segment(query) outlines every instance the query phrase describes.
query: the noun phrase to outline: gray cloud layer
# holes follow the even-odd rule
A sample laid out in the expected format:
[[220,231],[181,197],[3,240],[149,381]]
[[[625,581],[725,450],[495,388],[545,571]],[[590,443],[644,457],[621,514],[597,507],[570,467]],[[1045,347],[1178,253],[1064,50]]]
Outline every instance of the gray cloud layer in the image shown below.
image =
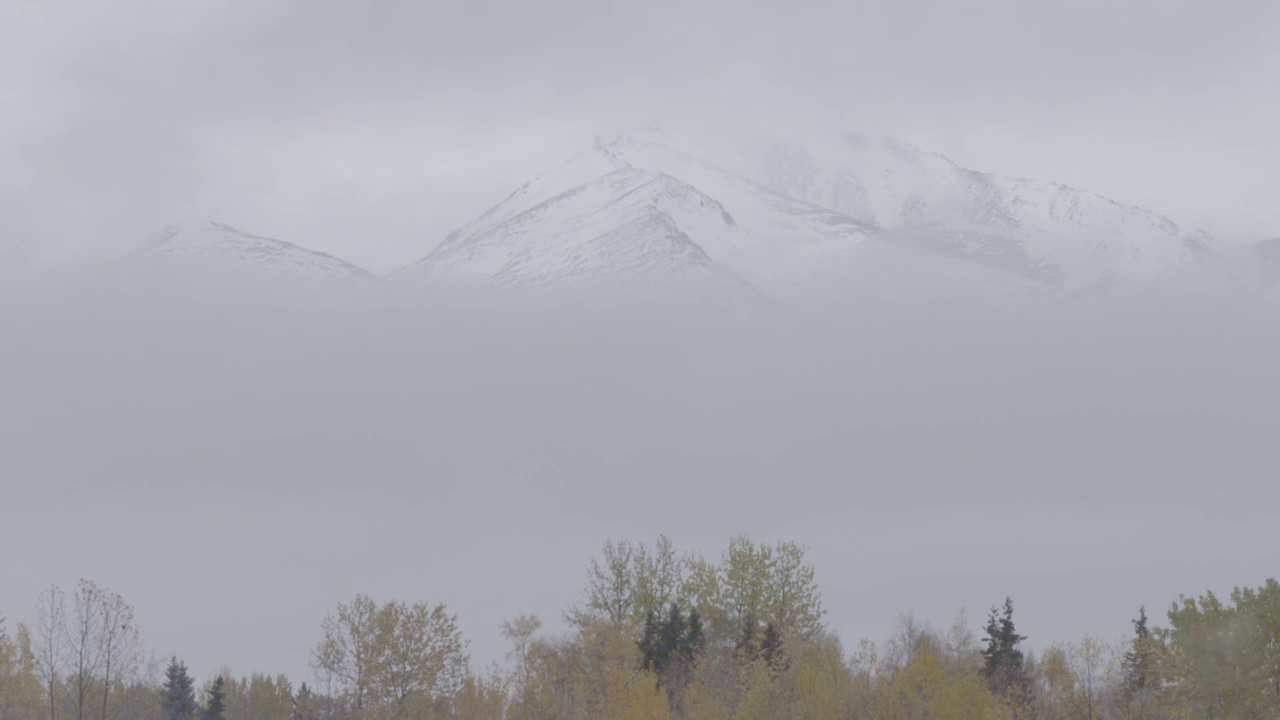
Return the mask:
[[[757,320],[620,306],[562,314],[459,296],[291,295],[215,284],[216,300],[182,283],[88,278],[0,283],[0,389],[1,545],[18,551],[0,589],[0,611],[20,617],[42,585],[89,576],[135,600],[149,641],[209,672],[218,663],[301,674],[324,611],[355,592],[450,602],[482,659],[500,655],[497,622],[524,609],[554,616],[579,582],[586,557],[602,538],[670,532],[682,546],[713,552],[736,531],[810,542],[836,626],[848,640],[879,634],[908,607],[941,622],[962,604],[975,613],[1010,592],[1034,641],[1121,630],[1139,602],[1158,607],[1179,592],[1256,581],[1276,567],[1275,318],[1253,307],[1208,300],[1021,312],[887,308]],[[40,259],[121,251],[182,214],[199,213],[370,265],[407,260],[603,131],[656,120],[700,130],[850,127],[892,133],[981,169],[1064,180],[1233,235],[1280,235],[1276,190],[1280,8],[1274,2],[947,2],[785,3],[743,2],[49,2],[16,0],[0,6],[0,248]],[[993,532],[986,519],[1005,509],[1016,516],[1009,532]]]
[[82,268],[79,274],[9,284],[0,299],[0,332],[10,349],[0,362],[0,464],[7,478],[0,513],[0,545],[10,550],[0,609],[21,618],[43,585],[90,577],[137,603],[147,639],[160,653],[181,652],[201,674],[221,664],[307,676],[307,655],[325,611],[356,593],[444,602],[458,610],[478,662],[501,658],[498,622],[526,610],[554,620],[579,586],[585,561],[604,538],[671,534],[682,547],[715,553],[732,534],[810,543],[834,626],[848,642],[884,636],[899,611],[944,623],[963,605],[975,616],[1010,593],[1019,601],[1019,624],[1037,646],[1089,632],[1119,636],[1139,603],[1158,609],[1181,593],[1258,581],[1275,571],[1279,457],[1274,360],[1280,349],[1273,313],[1240,300],[1127,300],[1106,304],[1010,309],[862,304],[858,309],[742,314],[675,301],[666,307],[618,300],[565,303],[368,287],[327,292],[267,288],[259,283]]
[[841,126],[897,134],[977,168],[1067,181],[1231,235],[1259,237],[1280,232],[1274,169],[1280,160],[1272,129],[1280,124],[1280,107],[1270,91],[1280,71],[1272,40],[1280,30],[1280,9],[1265,0],[1242,0],[1225,7],[1203,2],[871,2],[863,3],[663,2],[304,2],[284,0],[196,5],[138,2],[9,2],[0,29],[0,75],[9,95],[0,138],[0,232],[37,258],[119,250],[180,215],[197,212],[369,264],[392,264],[423,254],[445,233],[579,148],[595,133],[655,120],[701,128]]

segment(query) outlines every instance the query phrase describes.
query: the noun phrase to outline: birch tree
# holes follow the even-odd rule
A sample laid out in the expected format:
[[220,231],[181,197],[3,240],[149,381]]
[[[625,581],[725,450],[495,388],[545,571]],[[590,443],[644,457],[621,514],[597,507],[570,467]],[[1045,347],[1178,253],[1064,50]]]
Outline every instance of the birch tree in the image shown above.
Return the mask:
[[65,635],[70,674],[73,684],[73,696],[76,720],[83,720],[92,700],[91,693],[103,660],[102,646],[103,606],[102,592],[93,582],[81,579],[72,598],[72,613]]
[[607,540],[603,547],[601,558],[592,557],[587,567],[587,581],[582,591],[583,597],[580,602],[570,607],[565,616],[566,621],[577,627],[583,627],[598,619],[605,619],[616,628],[621,628],[635,619],[636,609],[636,593],[633,559],[636,553],[635,547],[628,541]]
[[1081,641],[1072,645],[1067,653],[1068,663],[1079,693],[1085,720],[1094,720],[1097,713],[1098,700],[1108,668],[1110,649],[1101,640],[1086,634]]
[[409,604],[393,601],[381,606],[367,596],[359,595],[349,604],[340,604],[336,614],[327,617],[324,624],[324,638],[313,652],[313,667],[351,700],[356,717],[364,717],[372,709],[388,710],[396,717],[419,716],[432,705],[450,699],[460,691],[466,677],[468,659],[455,616],[448,613],[444,605]]
[[62,643],[66,630],[65,594],[56,586],[51,586],[39,596],[33,624],[33,638],[37,673],[44,689],[49,712],[49,720],[57,720],[58,690],[65,664],[62,648]]
[[362,713],[372,691],[379,643],[376,602],[364,595],[357,595],[350,604],[339,604],[336,613],[326,617],[323,623],[323,640],[312,652],[312,666],[320,673],[337,685],[351,697],[357,717]]
[[142,661],[143,651],[140,633],[134,619],[134,608],[117,593],[101,591],[96,594],[99,607],[97,614],[100,624],[98,640],[102,674],[101,720],[108,720],[119,715],[119,709],[111,707],[110,702],[113,690],[122,687],[134,677]]

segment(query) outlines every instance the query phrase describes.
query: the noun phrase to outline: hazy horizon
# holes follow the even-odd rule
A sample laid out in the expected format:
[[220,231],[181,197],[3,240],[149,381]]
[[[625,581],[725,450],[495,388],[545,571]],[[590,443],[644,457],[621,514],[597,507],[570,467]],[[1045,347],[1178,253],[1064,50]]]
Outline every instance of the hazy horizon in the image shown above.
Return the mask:
[[[716,557],[735,535],[807,545],[833,629],[846,645],[884,638],[904,611],[943,628],[963,607],[976,630],[989,607],[1012,595],[1033,649],[1091,634],[1119,638],[1142,604],[1158,624],[1177,595],[1260,583],[1280,568],[1279,252],[1239,248],[1280,234],[1279,2],[1238,0],[1228,8],[1192,0],[759,2],[584,0],[159,2],[10,0],[0,11],[0,79],[9,109],[0,122],[0,543],[9,552],[0,597],[10,630],[33,613],[40,590],[88,578],[133,602],[147,648],[184,658],[202,680],[222,666],[304,677],[326,613],[355,595],[448,604],[479,668],[506,656],[499,624],[525,611],[540,614],[552,633],[604,540],[672,538],[678,548]],[[821,179],[793,196],[748,173],[673,178],[654,167],[578,167],[459,244],[439,273],[387,280],[290,248],[195,228],[192,252],[123,257],[164,226],[198,216],[384,272],[426,256],[448,235],[608,135],[664,127],[710,161],[756,150],[761,138],[799,139],[827,160],[838,132],[891,136],[981,173],[1052,181],[985,186],[983,176],[917,163],[902,172],[780,164],[782,181]],[[821,190],[868,202],[876,219],[812,199]],[[299,280],[316,268],[356,279],[326,284]]]
[[[0,593],[0,607],[15,622],[31,611],[40,588],[88,577],[133,601],[148,645],[186,658],[195,672],[268,670],[303,677],[325,612],[356,594],[445,603],[458,614],[478,667],[504,656],[498,624],[520,612],[537,612],[552,628],[605,538],[646,540],[666,532],[681,547],[715,556],[733,535],[808,544],[834,629],[850,648],[861,638],[880,639],[905,610],[944,627],[962,606],[973,622],[1008,593],[1019,602],[1020,625],[1036,646],[1088,632],[1117,637],[1141,603],[1156,615],[1179,594],[1256,581],[1273,572],[1277,452],[1274,308],[1242,298],[1149,297],[1035,305],[869,303],[760,312],[625,295],[582,301],[443,290],[389,292],[379,286],[323,288],[116,267],[7,284],[0,322],[12,349],[6,358],[3,463],[10,481],[2,519],[7,545],[23,547]],[[997,531],[985,522],[995,511],[1011,513],[1011,525]]]

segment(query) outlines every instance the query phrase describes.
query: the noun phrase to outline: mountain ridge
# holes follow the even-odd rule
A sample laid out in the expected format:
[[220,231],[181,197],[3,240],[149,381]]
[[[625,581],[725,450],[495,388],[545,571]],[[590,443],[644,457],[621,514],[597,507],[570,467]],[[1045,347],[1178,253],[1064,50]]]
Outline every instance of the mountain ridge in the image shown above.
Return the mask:
[[1147,281],[1171,268],[1218,254],[1210,236],[1199,230],[1184,231],[1172,220],[1146,208],[1126,205],[1093,192],[1051,181],[1001,175],[965,168],[940,153],[927,152],[901,140],[843,132],[833,137],[804,141],[759,140],[727,163],[732,169],[772,189],[822,205],[888,229],[911,234],[944,245],[954,245],[957,238],[993,249],[998,247],[1006,258],[1021,254],[1028,272],[1056,278],[1064,287],[1083,287],[1109,279]]
[[130,256],[138,258],[167,258],[207,264],[211,262],[251,270],[324,281],[375,277],[373,273],[341,258],[281,240],[250,234],[224,223],[205,218],[193,218],[169,224],[129,252]]
[[[1145,281],[1214,251],[1207,236],[1178,236],[1178,226],[1165,217],[1055,182],[1004,178],[960,167],[940,154],[929,154],[908,143],[891,139],[874,141],[852,133],[842,134],[841,142],[872,151],[873,159],[859,173],[873,176],[889,157],[898,165],[882,168],[883,187],[870,187],[848,165],[848,157],[835,157],[835,168],[820,168],[794,148],[788,152],[799,180],[753,169],[749,152],[747,163],[715,162],[676,147],[664,132],[648,130],[601,139],[557,168],[524,184],[476,219],[452,232],[425,257],[393,273],[402,276],[426,269],[445,270],[445,256],[452,270],[469,279],[534,285],[576,273],[531,262],[537,246],[555,247],[558,221],[539,228],[526,212],[560,203],[598,179],[628,169],[658,173],[679,180],[685,194],[722,209],[726,227],[715,228],[667,213],[667,218],[716,265],[765,291],[794,290],[822,275],[838,283],[841,271],[852,277],[869,255],[882,255],[887,243],[904,259],[914,254],[980,266],[992,278],[1006,277],[1014,285],[1027,281],[1048,287],[1074,289],[1117,282]],[[494,269],[495,257],[480,260],[487,253],[525,257],[524,268],[506,267],[500,275]],[[1154,236],[1131,241],[1129,229],[1155,228]],[[503,235],[522,249],[498,249],[492,240]],[[574,261],[581,265],[591,243],[582,241]],[[599,219],[608,215],[607,207],[581,209]],[[604,258],[597,258],[598,271],[611,273]],[[476,265],[466,270],[464,257]]]
[[[1203,230],[1186,231],[1166,216],[1058,182],[980,172],[901,140],[845,132],[801,142],[760,141],[691,152],[659,129],[597,138],[592,146],[516,188],[500,202],[448,234],[419,259],[385,274],[402,280],[415,277],[530,288],[659,276],[716,277],[773,295],[813,291],[839,293],[865,282],[945,285],[952,276],[1002,294],[1085,293],[1148,284],[1222,258],[1224,250]],[[327,280],[375,275],[340,258],[201,218],[168,225],[131,254],[222,261],[267,271]],[[1274,265],[1260,243],[1257,253],[1265,273]]]

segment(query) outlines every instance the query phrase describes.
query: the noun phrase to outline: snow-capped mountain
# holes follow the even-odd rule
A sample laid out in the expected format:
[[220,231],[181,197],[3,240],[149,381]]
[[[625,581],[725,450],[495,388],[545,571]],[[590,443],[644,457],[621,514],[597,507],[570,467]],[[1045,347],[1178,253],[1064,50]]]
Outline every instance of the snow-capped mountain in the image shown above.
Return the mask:
[[350,263],[327,254],[306,249],[284,241],[252,235],[218,222],[200,219],[171,224],[162,229],[133,251],[132,256],[148,259],[167,259],[202,265],[215,265],[227,268],[313,280],[327,281],[371,277],[369,272]]
[[758,285],[805,279],[815,270],[815,261],[840,253],[853,254],[860,243],[878,232],[875,228],[809,204],[783,197],[698,161],[666,145],[627,136],[612,142],[601,142],[554,171],[519,188],[507,200],[448,236],[430,255],[401,272],[422,272],[504,284],[537,285],[569,278],[627,275],[642,269],[717,269]]
[[463,279],[515,285],[541,285],[613,275],[698,273],[714,271],[713,263],[685,231],[695,225],[707,235],[730,234],[736,230],[717,203],[677,179],[660,173],[622,167],[524,208],[530,199],[538,200],[537,188],[504,204],[462,230],[452,234],[434,252],[411,268]]
[[1210,259],[1218,254],[1205,232],[1180,228],[1174,221],[1145,209],[1125,206],[1090,192],[1047,181],[999,176],[961,167],[946,158],[896,140],[846,133],[819,141],[754,143],[723,159],[735,171],[779,193],[807,201],[989,265],[1070,288],[1151,280],[1171,269]]
[[1057,288],[1072,290],[1146,282],[1218,255],[1205,233],[1184,231],[1168,218],[1056,183],[991,175],[959,167],[946,158],[897,141],[844,134],[825,147],[773,143],[750,145],[709,162],[681,149],[663,132],[645,131],[602,141],[556,170],[530,182],[476,220],[450,234],[433,252],[401,272],[514,285],[540,285],[657,272],[721,272],[768,292],[914,284],[930,291],[1019,295]]
[[[479,218],[449,235],[434,251],[398,274],[465,279],[505,285],[536,286],[586,280],[600,281],[645,273],[678,273],[735,278],[769,294],[833,291],[848,294],[851,284],[892,286],[903,279],[902,272],[949,268],[968,294],[998,294],[1014,286],[1031,289],[1024,280],[974,264],[938,263],[940,254],[906,241],[875,226],[821,206],[775,192],[678,150],[661,134],[649,132],[602,141],[554,171],[527,184]],[[934,271],[927,283],[933,290],[954,291]],[[966,287],[977,281],[981,291]]]

